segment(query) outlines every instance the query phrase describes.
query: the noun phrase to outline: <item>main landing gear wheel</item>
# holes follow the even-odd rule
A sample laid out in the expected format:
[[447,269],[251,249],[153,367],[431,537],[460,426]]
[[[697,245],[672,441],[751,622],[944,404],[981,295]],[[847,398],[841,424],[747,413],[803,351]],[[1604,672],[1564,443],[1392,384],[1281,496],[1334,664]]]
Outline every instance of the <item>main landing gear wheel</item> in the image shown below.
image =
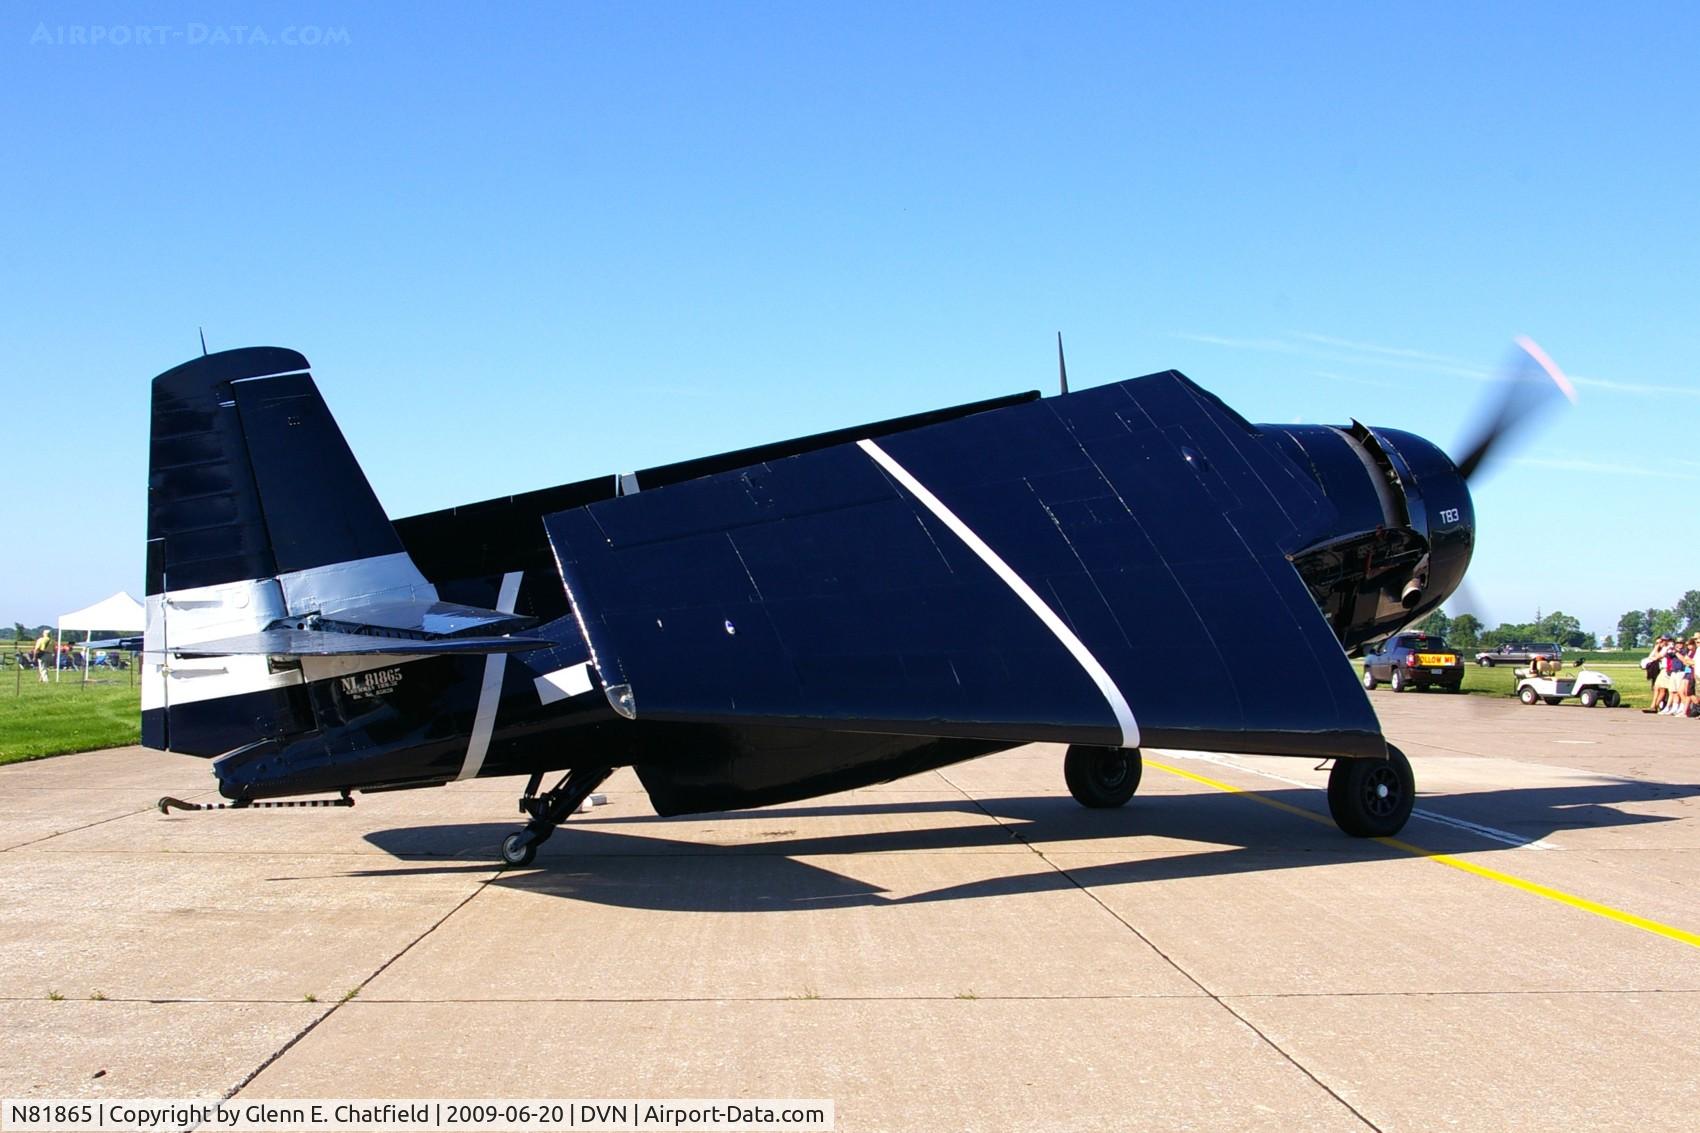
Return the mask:
[[1331,815],[1342,831],[1355,837],[1388,837],[1396,834],[1403,828],[1413,808],[1415,795],[1414,776],[1406,756],[1395,745],[1389,744],[1387,759],[1368,758],[1336,759],[1329,778],[1328,799]]
[[1137,790],[1142,774],[1142,757],[1137,749],[1108,748],[1074,745],[1067,750],[1064,765],[1065,780],[1072,795],[1081,805],[1091,808],[1114,808],[1126,804]]
[[541,795],[535,793],[541,782],[541,772],[532,776],[519,803],[520,811],[532,817],[525,827],[507,836],[502,843],[500,853],[504,864],[517,867],[527,866],[535,859],[537,848],[550,838],[559,824],[578,809],[600,784],[612,774],[612,768],[576,769],[567,773],[554,788]]

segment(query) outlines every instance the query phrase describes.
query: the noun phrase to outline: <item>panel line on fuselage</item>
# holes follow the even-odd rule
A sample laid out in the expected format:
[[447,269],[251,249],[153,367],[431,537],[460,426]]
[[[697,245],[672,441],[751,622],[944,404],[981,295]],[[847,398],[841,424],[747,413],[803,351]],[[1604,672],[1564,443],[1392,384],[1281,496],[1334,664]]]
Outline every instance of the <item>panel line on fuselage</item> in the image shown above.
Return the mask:
[[883,469],[892,476],[955,534],[1006,584],[1056,637],[1075,659],[1104,696],[1120,728],[1123,748],[1138,748],[1141,735],[1128,702],[1108,672],[1080,639],[1035,591],[976,533],[905,468],[871,439],[857,441],[858,446]]
[[[508,655],[499,653],[486,656],[484,674],[474,721],[462,767],[456,779],[469,779],[477,776],[485,760],[493,732]],[[504,573],[495,610],[504,613],[513,613],[516,607],[523,571]]]

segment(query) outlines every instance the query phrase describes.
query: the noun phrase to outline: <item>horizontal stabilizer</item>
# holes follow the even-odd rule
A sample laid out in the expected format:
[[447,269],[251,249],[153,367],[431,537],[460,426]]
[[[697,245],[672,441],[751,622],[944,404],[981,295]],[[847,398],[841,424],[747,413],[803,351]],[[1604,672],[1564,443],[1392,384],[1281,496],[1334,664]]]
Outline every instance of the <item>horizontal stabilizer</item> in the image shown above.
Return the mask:
[[532,627],[538,619],[529,616],[441,601],[402,599],[355,605],[324,605],[319,611],[319,620],[325,630],[349,632],[359,628],[420,633],[435,637],[490,636]]
[[72,642],[74,646],[86,651],[111,650],[134,652],[140,652],[143,647],[143,638],[139,636],[128,636],[116,638],[97,639],[81,643]]
[[547,639],[491,636],[427,639],[380,637],[361,634],[274,627],[257,633],[169,648],[171,655],[188,658],[239,655],[296,656],[340,656],[385,655],[428,656],[448,654],[507,654],[554,647],[556,643]]

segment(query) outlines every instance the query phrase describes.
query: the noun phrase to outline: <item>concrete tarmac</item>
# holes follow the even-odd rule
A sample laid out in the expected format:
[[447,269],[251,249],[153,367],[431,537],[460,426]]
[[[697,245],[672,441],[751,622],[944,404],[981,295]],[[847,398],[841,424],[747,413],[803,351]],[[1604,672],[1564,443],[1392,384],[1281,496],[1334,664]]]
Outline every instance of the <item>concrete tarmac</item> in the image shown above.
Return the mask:
[[738,815],[657,819],[629,771],[609,781],[609,805],[572,819],[526,870],[497,868],[495,847],[516,822],[517,780],[477,781],[436,790],[361,796],[355,809],[158,814],[157,796],[215,799],[206,761],[127,748],[0,768],[0,1097],[834,1098],[839,1130],[1692,1130],[1700,1108],[1700,721],[1382,689],[1371,698],[1419,777],[1418,812],[1395,844],[1347,839],[1328,821],[1323,773],[1304,760],[1150,751],[1139,796],[1118,812],[1085,811],[1066,795],[1058,746],[1036,745],[875,788]]

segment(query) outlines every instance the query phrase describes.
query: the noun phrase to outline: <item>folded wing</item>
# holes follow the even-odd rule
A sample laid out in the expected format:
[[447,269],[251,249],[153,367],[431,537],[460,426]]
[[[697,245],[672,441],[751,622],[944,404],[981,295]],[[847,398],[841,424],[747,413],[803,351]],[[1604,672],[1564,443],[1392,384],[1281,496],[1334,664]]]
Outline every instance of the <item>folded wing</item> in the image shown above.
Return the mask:
[[1380,729],[1349,663],[1286,554],[1313,541],[1334,513],[1313,483],[1254,428],[1179,374],[1167,373],[783,459],[551,515],[545,524],[603,685],[640,719],[795,725],[836,730],[1017,742],[1033,740],[1323,754],[1381,754]]

